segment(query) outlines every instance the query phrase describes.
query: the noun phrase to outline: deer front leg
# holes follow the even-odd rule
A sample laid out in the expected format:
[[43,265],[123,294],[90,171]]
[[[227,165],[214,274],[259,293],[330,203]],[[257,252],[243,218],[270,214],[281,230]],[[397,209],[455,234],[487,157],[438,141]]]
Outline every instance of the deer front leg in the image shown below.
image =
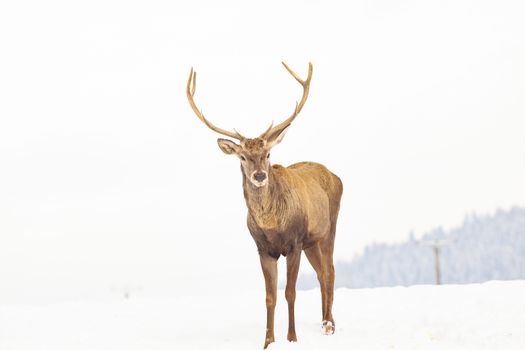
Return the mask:
[[276,304],[277,290],[277,259],[274,258],[266,254],[262,253],[260,255],[260,261],[264,276],[266,289],[266,301],[267,315],[266,334],[265,338],[264,349],[266,349],[269,344],[275,341],[274,334],[274,313]]
[[294,307],[296,296],[296,283],[298,275],[301,254],[301,250],[288,253],[287,258],[287,282],[285,292],[285,296],[288,303],[289,324],[288,333],[287,337],[288,341],[297,341],[295,326]]

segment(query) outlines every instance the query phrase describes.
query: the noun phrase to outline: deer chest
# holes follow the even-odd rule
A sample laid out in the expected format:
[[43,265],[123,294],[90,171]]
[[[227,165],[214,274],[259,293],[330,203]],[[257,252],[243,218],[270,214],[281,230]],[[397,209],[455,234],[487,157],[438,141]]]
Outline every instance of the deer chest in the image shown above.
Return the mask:
[[266,253],[276,258],[281,255],[286,256],[289,252],[297,249],[301,250],[302,246],[307,230],[306,220],[296,217],[284,222],[277,220],[270,220],[263,222],[256,220],[248,215],[248,227],[260,253]]

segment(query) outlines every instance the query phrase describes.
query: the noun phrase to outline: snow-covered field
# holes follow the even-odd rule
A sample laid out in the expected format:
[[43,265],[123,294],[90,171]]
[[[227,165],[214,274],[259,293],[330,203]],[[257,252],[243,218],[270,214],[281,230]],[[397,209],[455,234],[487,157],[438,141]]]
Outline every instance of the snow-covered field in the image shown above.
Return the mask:
[[[423,286],[350,290],[340,289],[336,291],[334,315],[337,323],[337,332],[331,337],[320,333],[320,299],[318,290],[299,292],[296,307],[298,343],[286,342],[287,317],[285,300],[281,290],[276,315],[276,341],[269,349],[515,349],[525,349],[525,281],[495,282],[467,285]],[[258,292],[224,295],[220,293],[171,299],[147,298],[131,298],[127,300],[82,301],[41,305],[0,305],[0,350],[33,349],[43,350],[122,349],[130,350],[183,349],[262,349],[265,326],[264,292]]]

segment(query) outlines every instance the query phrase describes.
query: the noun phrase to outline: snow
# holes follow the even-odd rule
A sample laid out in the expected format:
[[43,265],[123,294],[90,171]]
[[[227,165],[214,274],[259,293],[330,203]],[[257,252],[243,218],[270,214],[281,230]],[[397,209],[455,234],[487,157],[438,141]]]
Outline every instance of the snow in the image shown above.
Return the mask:
[[[364,289],[337,289],[335,297],[334,314],[337,329],[334,335],[326,336],[321,333],[320,290],[298,292],[296,310],[298,343],[287,343],[286,338],[287,324],[286,303],[281,290],[276,311],[276,343],[270,344],[269,349],[504,349],[525,349],[525,281],[491,281],[483,284],[403,287]],[[264,291],[224,295],[208,291],[208,294],[174,298],[140,297],[118,300],[84,300],[36,305],[26,304],[0,305],[0,350],[27,350],[140,349],[262,349],[265,327]]]

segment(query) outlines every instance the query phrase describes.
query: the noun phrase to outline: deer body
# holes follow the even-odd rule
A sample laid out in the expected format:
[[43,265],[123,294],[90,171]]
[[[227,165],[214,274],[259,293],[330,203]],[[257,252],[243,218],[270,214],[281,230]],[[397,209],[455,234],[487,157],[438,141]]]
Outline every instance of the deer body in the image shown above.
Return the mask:
[[308,96],[310,82],[312,74],[312,64],[309,65],[308,79],[302,80],[284,63],[285,67],[303,87],[303,96],[291,117],[276,126],[271,125],[263,134],[255,138],[247,138],[238,133],[221,129],[209,122],[197,107],[193,99],[196,85],[196,74],[191,71],[187,86],[187,97],[194,112],[209,128],[223,135],[239,140],[239,144],[227,139],[218,138],[218,145],[224,153],[238,156],[241,162],[244,196],[248,210],[247,225],[256,244],[265,281],[266,293],[267,321],[264,349],[274,341],[274,313],[276,304],[277,284],[277,260],[281,255],[287,258],[287,281],[285,295],[288,305],[289,323],[287,337],[289,341],[296,341],[294,304],[296,295],[295,290],[302,250],[316,272],[321,287],[323,332],[331,335],[335,329],[332,312],[334,281],[333,253],[337,219],[343,187],[340,179],[321,164],[310,162],[297,163],[287,167],[270,164],[270,150],[282,140],[290,125],[302,108]]
[[333,225],[331,211],[337,211],[339,206],[339,200],[331,201],[330,198],[339,198],[342,191],[342,185],[338,177],[333,174],[321,164],[309,162],[302,162],[290,166],[286,168],[279,165],[273,165],[269,174],[269,185],[263,188],[254,188],[244,176],[243,181],[244,194],[248,211],[248,227],[260,253],[265,253],[277,258],[281,255],[286,256],[290,250],[308,248],[328,235]]

